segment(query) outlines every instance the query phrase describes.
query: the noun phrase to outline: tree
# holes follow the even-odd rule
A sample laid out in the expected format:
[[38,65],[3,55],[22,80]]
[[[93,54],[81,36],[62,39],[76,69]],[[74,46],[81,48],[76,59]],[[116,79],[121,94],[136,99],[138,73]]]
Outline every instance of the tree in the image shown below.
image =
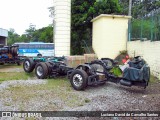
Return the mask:
[[50,16],[52,18],[54,18],[54,14],[55,10],[53,6],[48,8],[50,13],[49,17]]
[[19,42],[30,42],[30,41],[27,36],[26,34],[22,34],[19,39]]
[[29,40],[29,41],[33,41],[34,37],[33,39],[33,34],[36,30],[36,25],[30,24],[29,27],[29,29],[24,30],[27,32],[25,33],[27,37]]
[[91,32],[92,34],[92,25],[91,20],[95,17],[101,14],[113,14],[120,13],[121,11],[121,9],[118,3],[118,0],[98,0],[100,1],[92,0],[82,0],[80,1],[76,0],[72,0],[71,5],[71,16],[72,14],[71,21],[71,32],[72,30],[71,37],[71,53],[74,54],[83,54],[83,50],[82,47],[83,39],[87,44],[91,45],[92,37]]
[[[158,0],[132,0],[132,17],[135,18],[141,18],[147,16],[152,12],[154,13],[154,11],[158,10],[160,7],[160,1]],[[123,8],[122,10],[122,14],[123,14],[127,15],[128,11],[129,0],[125,1],[127,0],[119,0],[120,2],[121,7]]]
[[26,29],[26,34],[22,34],[21,36],[14,32],[16,31],[14,29],[10,29],[8,32],[8,45],[11,45],[15,43],[16,42],[40,42],[38,41],[44,42],[48,42],[52,43],[53,41],[53,27],[51,26],[44,27],[40,29],[36,30],[34,26],[29,26],[29,29]]
[[37,41],[46,42],[51,42],[49,43],[53,42],[53,27],[51,26],[47,26],[49,27],[44,27],[35,31],[33,34],[33,39],[34,37],[33,41]]
[[19,41],[19,36],[12,27],[8,32],[8,38],[7,42],[8,40],[8,45],[10,45],[14,44],[14,43]]

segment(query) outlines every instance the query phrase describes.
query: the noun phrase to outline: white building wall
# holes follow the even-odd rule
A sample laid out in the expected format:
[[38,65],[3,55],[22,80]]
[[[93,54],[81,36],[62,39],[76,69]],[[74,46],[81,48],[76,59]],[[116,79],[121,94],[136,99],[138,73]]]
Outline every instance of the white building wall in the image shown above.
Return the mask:
[[127,46],[127,42],[128,26],[128,19],[132,18],[129,16],[113,15],[101,14],[101,15],[97,17],[92,20],[93,24],[92,35],[93,33],[92,40],[92,46],[99,59],[102,58],[108,57],[110,58],[114,58],[118,55],[120,51],[126,50]]
[[155,42],[147,41],[141,41],[137,40],[139,41],[132,41],[128,42],[128,46],[127,48],[129,49],[127,49],[130,56],[132,57],[137,56],[139,55],[143,57],[149,65],[151,70],[151,73],[160,79],[160,41],[153,41]]
[[55,51],[55,56],[69,56],[70,54],[70,41],[71,37],[70,39],[71,29],[71,0],[53,0],[54,8],[54,35]]
[[2,44],[7,45],[7,40],[8,34],[8,30],[0,28],[0,44]]
[[8,37],[8,31],[4,29],[0,28],[0,36],[7,37]]

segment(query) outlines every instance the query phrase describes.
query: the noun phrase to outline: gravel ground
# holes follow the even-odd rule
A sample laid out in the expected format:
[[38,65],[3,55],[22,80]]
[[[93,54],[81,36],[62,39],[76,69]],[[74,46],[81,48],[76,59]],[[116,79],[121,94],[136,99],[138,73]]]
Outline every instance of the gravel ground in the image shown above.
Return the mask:
[[[159,111],[160,109],[160,82],[158,81],[155,83],[149,84],[149,86],[145,89],[137,87],[127,87],[112,83],[106,83],[105,85],[88,87],[85,91],[76,91],[71,88],[70,84],[63,85],[63,87],[56,87],[59,89],[44,89],[36,89],[37,86],[47,84],[47,80],[15,80],[10,81],[5,81],[0,84],[0,111],[24,110],[25,111],[29,110],[32,111],[69,111]],[[29,96],[26,97],[26,101],[18,98],[15,102],[12,97],[13,90],[9,88],[17,88],[19,87],[24,87],[30,89],[27,91]],[[84,120],[82,119],[91,120],[103,119],[108,120],[108,119],[115,120],[124,120],[124,118],[120,118],[115,117],[111,118],[89,118],[42,118],[45,120],[62,120],[60,119],[69,120],[71,119],[76,120]],[[137,120],[141,119],[148,120],[153,119],[158,120],[158,118],[125,118],[127,120]],[[18,92],[19,96],[25,94],[25,90],[21,92]],[[72,101],[73,99],[78,101]],[[32,88],[29,87],[32,86]],[[31,96],[36,95],[37,96]]]
[[[49,110],[72,111],[145,111],[149,110],[156,111],[160,110],[160,100],[159,102],[160,94],[160,87],[159,89],[160,84],[159,83],[152,85],[151,85],[146,89],[134,87],[130,88],[118,85],[116,85],[112,83],[106,83],[106,84],[102,86],[90,87],[84,91],[79,91],[71,90],[72,93],[78,95],[82,99],[86,99],[86,98],[90,100],[89,102],[79,106],[73,107],[66,105],[62,100],[57,97],[58,98],[53,98],[51,93],[49,91],[45,91],[41,90],[36,92],[40,95],[45,94],[49,94],[51,95],[46,95],[46,98],[42,98],[39,96],[31,100],[26,102],[26,106],[24,110],[34,110],[38,111],[40,110],[44,111]],[[22,80],[18,81],[8,81],[4,82],[0,85],[1,91],[6,91],[8,87],[9,86],[17,86],[22,85],[26,86],[33,85],[42,84],[46,84],[46,81],[42,80],[27,80],[23,81]],[[12,102],[14,102],[9,98],[5,99],[1,99],[0,101],[0,105],[1,111],[10,110],[19,110],[20,107],[18,103],[11,105],[11,106],[3,104],[5,100]],[[52,105],[50,104],[56,104],[57,108],[46,108],[45,106],[49,105],[51,107]],[[84,118],[87,120],[95,120],[99,118],[97,118]],[[72,119],[70,118],[53,118],[58,120],[65,119]],[[118,118],[114,117],[113,120],[121,120],[121,118]],[[71,118],[74,120],[81,119],[85,119],[83,118]],[[44,118],[47,119],[53,119],[51,118]],[[142,118],[145,119],[150,119],[148,118]],[[25,102],[23,101],[18,101],[21,102]],[[105,118],[100,118],[103,119],[107,119]]]
[[14,80],[10,81],[5,81],[0,84],[0,92],[4,92],[2,91],[4,90],[11,87],[22,86],[38,85],[41,84],[46,84],[47,81],[43,80]]

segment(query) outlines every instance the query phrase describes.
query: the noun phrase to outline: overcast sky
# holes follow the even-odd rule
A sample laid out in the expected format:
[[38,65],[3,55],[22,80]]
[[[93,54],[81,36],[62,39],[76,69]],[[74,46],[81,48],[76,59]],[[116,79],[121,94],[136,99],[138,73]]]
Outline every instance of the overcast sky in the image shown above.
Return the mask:
[[0,28],[3,28],[9,30],[10,28],[14,28],[16,33],[20,34],[20,35],[24,33],[26,29],[28,29],[30,24],[36,25],[36,29],[41,28],[47,26],[52,23],[52,19],[49,16],[50,14],[48,9],[47,8],[52,6],[53,4],[53,0],[1,0],[0,3]]

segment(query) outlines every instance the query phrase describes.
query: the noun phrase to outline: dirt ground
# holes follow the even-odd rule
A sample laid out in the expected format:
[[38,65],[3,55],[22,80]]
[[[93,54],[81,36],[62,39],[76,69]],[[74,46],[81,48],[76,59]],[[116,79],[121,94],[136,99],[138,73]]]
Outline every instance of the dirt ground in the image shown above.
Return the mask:
[[[85,91],[75,91],[70,85],[69,81],[63,78],[63,80],[57,80],[51,79],[50,81],[46,80],[19,80],[5,81],[0,84],[0,111],[15,111],[13,110],[22,111],[28,111],[26,110],[33,111],[160,111],[160,81],[155,78],[154,82],[150,83],[148,87],[144,89],[140,87],[127,87],[112,83],[106,83],[105,85],[97,86],[92,86],[88,87]],[[105,119],[118,120],[128,119],[127,120],[151,119],[160,119],[160,118],[121,118],[116,117],[112,118],[84,118],[90,120]],[[13,72],[12,68],[8,67],[4,69],[0,69],[0,72]],[[13,70],[21,73],[23,71],[22,67],[19,67]],[[44,86],[48,83],[51,84],[56,84],[52,86]],[[83,118],[71,118],[74,119],[85,119]],[[65,119],[72,119],[70,118],[62,118]],[[50,117],[45,119],[51,119]],[[55,118],[58,119],[63,119],[61,118]]]

